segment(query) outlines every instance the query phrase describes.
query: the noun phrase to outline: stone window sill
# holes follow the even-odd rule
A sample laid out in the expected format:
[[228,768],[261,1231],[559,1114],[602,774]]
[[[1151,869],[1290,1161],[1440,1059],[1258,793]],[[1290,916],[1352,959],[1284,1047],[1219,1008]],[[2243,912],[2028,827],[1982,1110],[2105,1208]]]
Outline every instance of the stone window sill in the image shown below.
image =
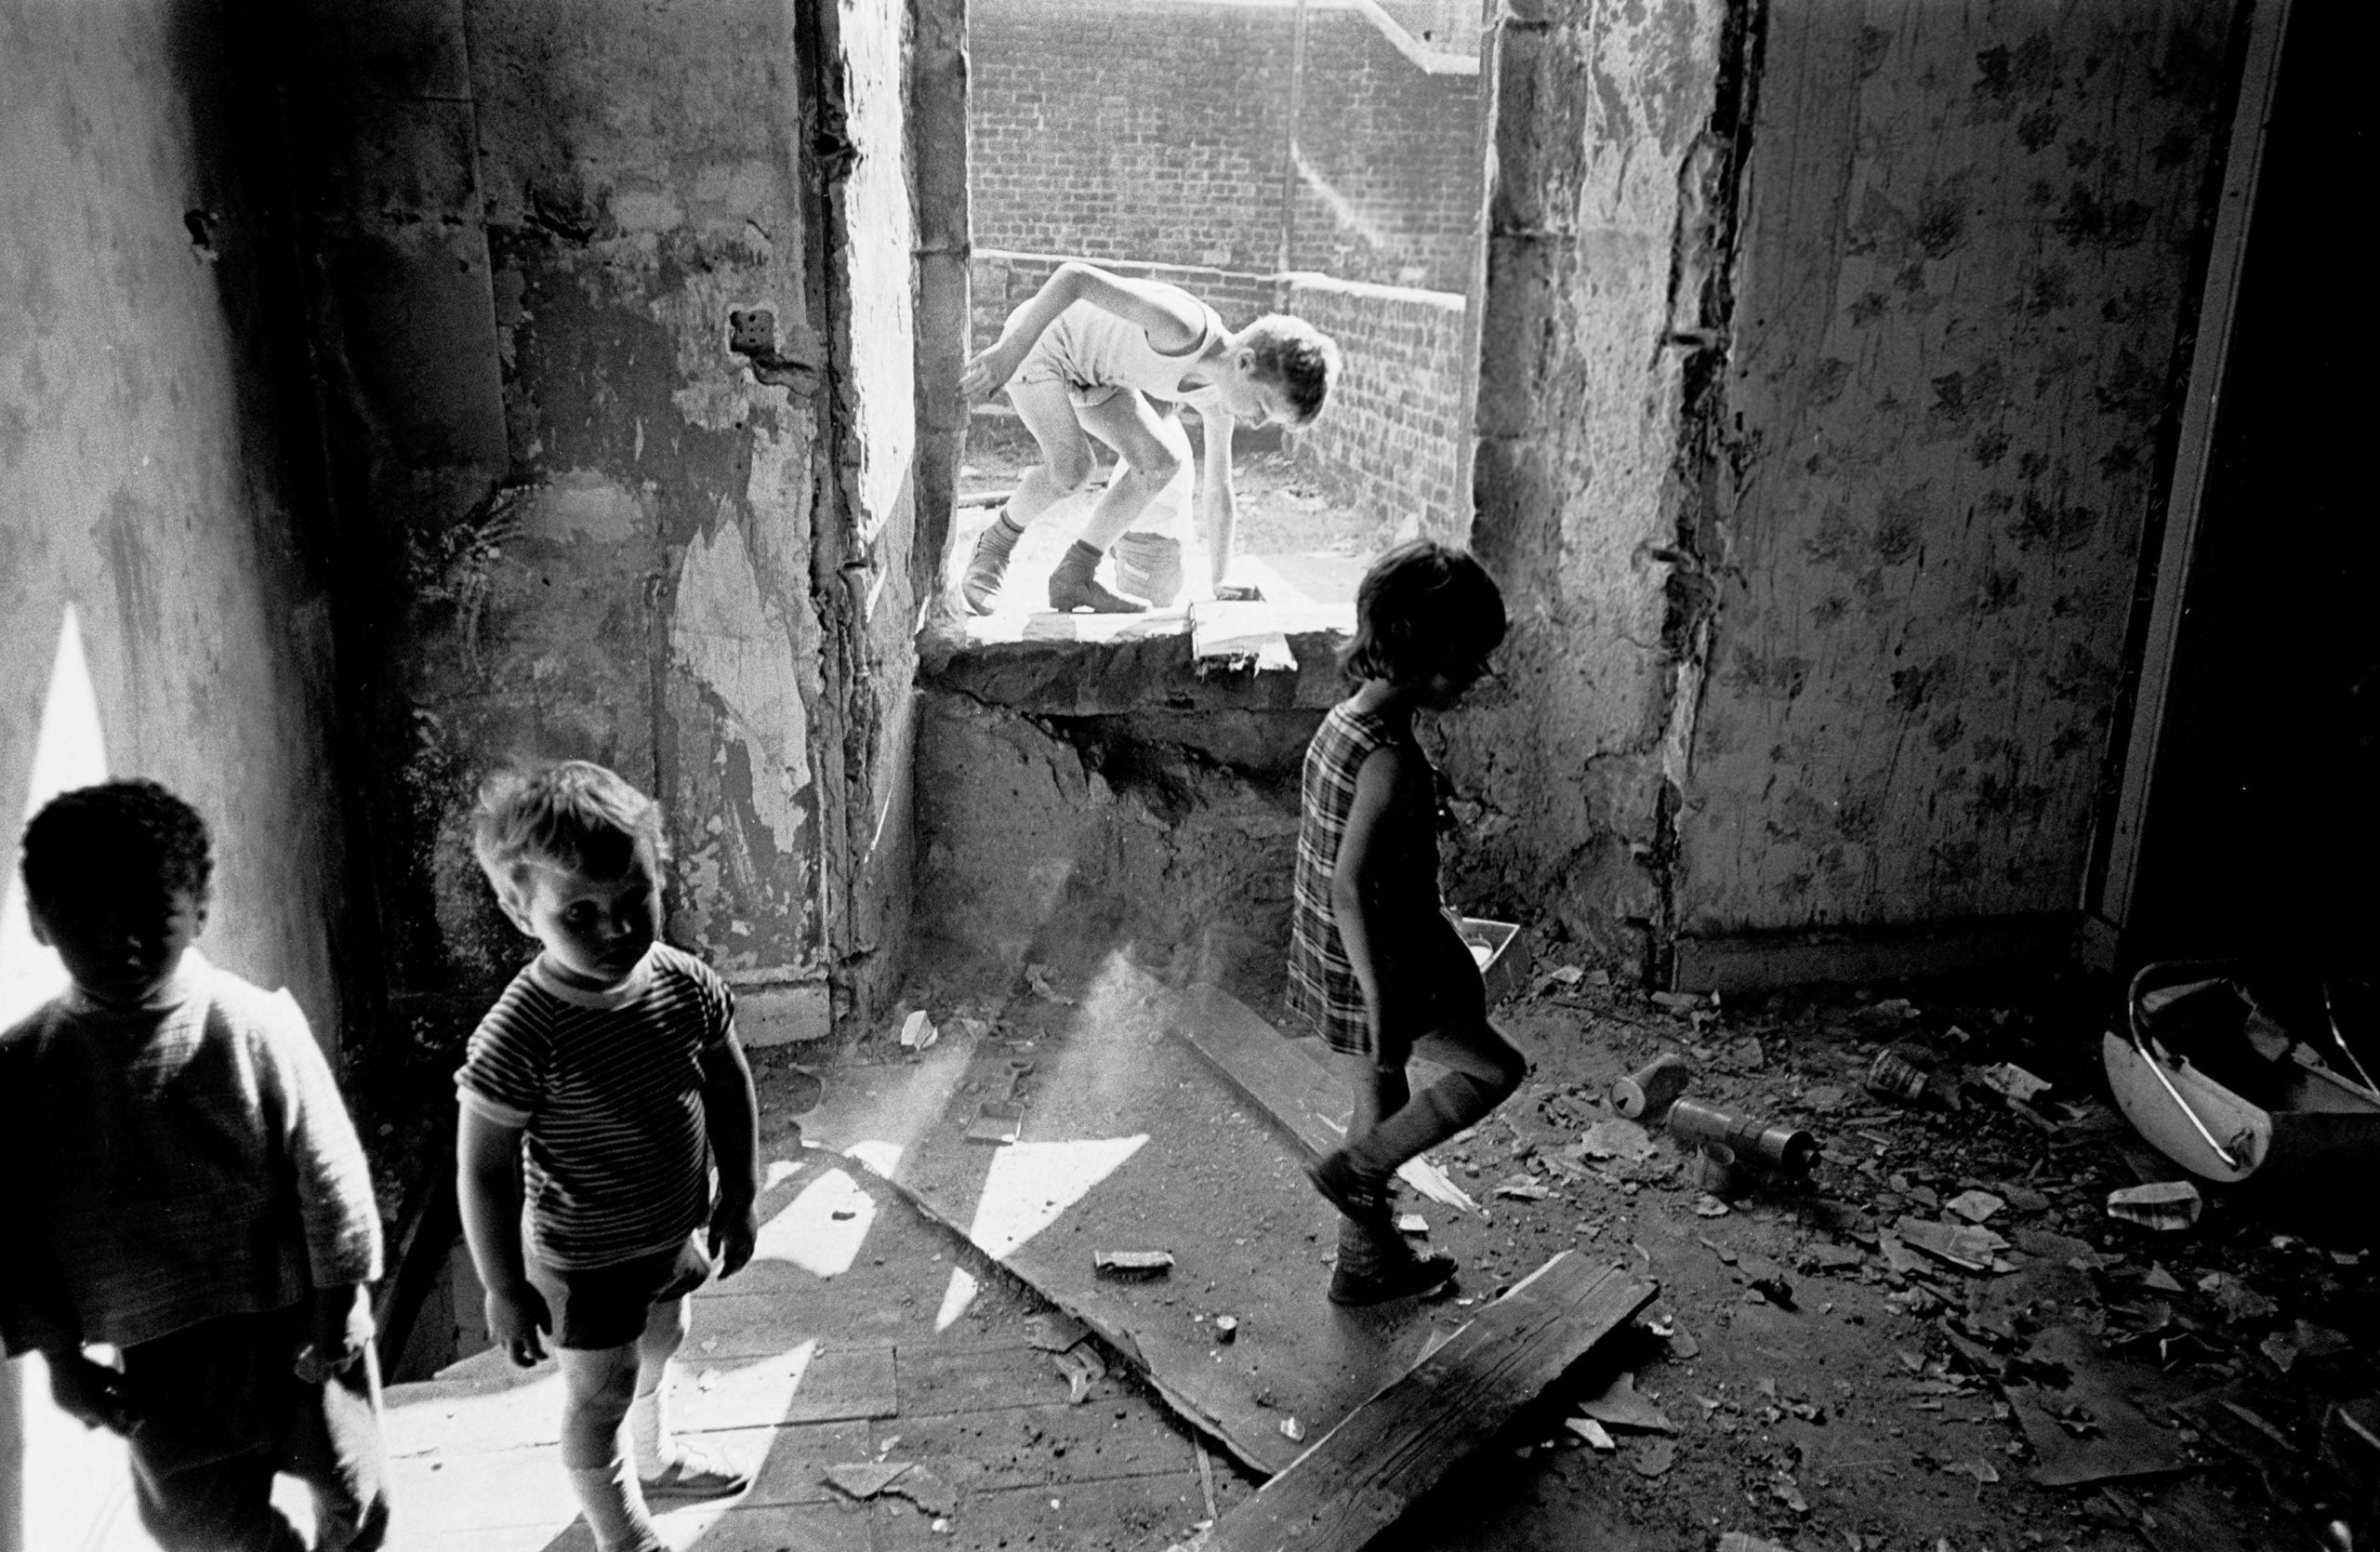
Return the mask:
[[1065,615],[1043,611],[931,621],[919,637],[920,682],[1027,714],[1066,717],[1122,714],[1141,710],[1278,710],[1328,709],[1347,694],[1337,657],[1354,631],[1354,604],[1200,602],[1137,616]]

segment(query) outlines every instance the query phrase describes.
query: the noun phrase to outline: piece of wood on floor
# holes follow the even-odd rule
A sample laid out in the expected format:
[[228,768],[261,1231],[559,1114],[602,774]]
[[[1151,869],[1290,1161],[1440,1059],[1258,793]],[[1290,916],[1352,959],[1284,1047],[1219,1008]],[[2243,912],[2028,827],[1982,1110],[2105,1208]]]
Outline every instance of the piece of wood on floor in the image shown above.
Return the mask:
[[1311,1158],[1317,1159],[1340,1146],[1348,1102],[1343,1084],[1323,1063],[1297,1046],[1236,999],[1212,986],[1198,983],[1182,990],[1175,1029],[1232,1087],[1295,1140]]
[[1271,1552],[1292,1544],[1302,1552],[1355,1552],[1371,1542],[1466,1456],[1488,1443],[1508,1420],[1579,1360],[1651,1303],[1659,1289],[1617,1267],[1594,1267],[1564,1251],[1482,1312],[1447,1344],[1351,1414],[1245,1504],[1215,1525],[1203,1552]]
[[[1341,1144],[1351,1102],[1343,1081],[1310,1051],[1284,1036],[1238,1000],[1203,982],[1179,993],[1179,1015],[1170,1026],[1243,1097],[1292,1139],[1309,1159],[1319,1159]],[[1408,1161],[1397,1172],[1408,1186],[1424,1197],[1477,1214],[1480,1206],[1426,1156]]]

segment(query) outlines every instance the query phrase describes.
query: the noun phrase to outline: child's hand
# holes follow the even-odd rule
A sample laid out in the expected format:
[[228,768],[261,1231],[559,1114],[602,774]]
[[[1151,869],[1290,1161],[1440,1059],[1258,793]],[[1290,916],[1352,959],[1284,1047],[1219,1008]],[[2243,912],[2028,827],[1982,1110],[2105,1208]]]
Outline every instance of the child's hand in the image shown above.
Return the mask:
[[541,1333],[550,1330],[552,1318],[541,1294],[524,1280],[509,1288],[492,1287],[487,1291],[484,1308],[489,1331],[496,1345],[507,1351],[517,1367],[530,1368],[547,1357]]
[[723,1195],[713,1211],[708,1232],[709,1250],[719,1268],[717,1276],[723,1280],[744,1267],[749,1262],[755,1248],[759,1226],[756,1204],[749,1197],[738,1201],[734,1198]]
[[293,1371],[301,1381],[315,1385],[350,1368],[362,1355],[375,1333],[369,1307],[362,1285],[350,1284],[314,1290],[311,1298],[309,1344],[298,1356]]
[[138,1419],[124,1386],[124,1374],[77,1353],[48,1352],[44,1355],[49,1370],[52,1398],[60,1409],[89,1427],[103,1428],[122,1436],[129,1436]]
[[1003,388],[1021,365],[1024,352],[1012,348],[1010,341],[1003,338],[969,360],[961,370],[960,384],[962,392],[971,398],[987,398]]

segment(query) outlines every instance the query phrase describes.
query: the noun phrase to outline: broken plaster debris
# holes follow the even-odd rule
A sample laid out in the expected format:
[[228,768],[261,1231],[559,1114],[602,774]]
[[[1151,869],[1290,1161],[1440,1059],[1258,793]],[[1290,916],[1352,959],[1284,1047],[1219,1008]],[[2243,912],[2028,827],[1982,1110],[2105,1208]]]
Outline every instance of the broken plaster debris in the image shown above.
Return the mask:
[[2160,1232],[2176,1232],[2196,1224],[2203,1207],[2203,1199],[2195,1184],[2185,1180],[2122,1187],[2109,1193],[2105,1205],[2109,1216]]
[[940,1039],[940,1030],[925,1010],[917,1010],[910,1013],[905,1020],[899,1034],[899,1043],[905,1048],[920,1054],[932,1048]]
[[1663,1410],[1635,1388],[1633,1375],[1624,1370],[1616,1374],[1601,1393],[1580,1403],[1578,1411],[1586,1418],[1607,1426],[1631,1431],[1672,1435],[1678,1429]]
[[1122,1280],[1148,1280],[1168,1275],[1176,1263],[1170,1253],[1160,1251],[1101,1251],[1093,1254],[1094,1271],[1101,1276]]
[[1053,1363],[1069,1386],[1069,1404],[1080,1404],[1088,1399],[1092,1386],[1106,1375],[1105,1365],[1091,1343],[1085,1342],[1053,1354]]

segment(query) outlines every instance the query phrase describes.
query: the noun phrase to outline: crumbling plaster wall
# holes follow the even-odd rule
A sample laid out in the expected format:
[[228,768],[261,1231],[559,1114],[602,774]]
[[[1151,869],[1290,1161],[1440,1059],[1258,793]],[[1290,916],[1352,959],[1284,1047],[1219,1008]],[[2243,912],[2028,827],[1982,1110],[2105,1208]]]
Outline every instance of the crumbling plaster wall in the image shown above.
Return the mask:
[[1629,970],[1646,964],[1666,909],[1660,850],[1661,758],[1680,681],[1678,656],[1664,643],[1667,571],[1655,553],[1673,544],[1686,499],[1679,464],[1687,352],[1673,345],[1673,269],[1681,230],[1697,219],[1681,195],[1708,159],[1726,7],[1718,1],[1536,0],[1510,7],[1490,62],[1496,108],[1478,396],[1473,544],[1504,582],[1514,625],[1499,672],[1445,728],[1444,759],[1465,828],[1454,858],[1464,902],[1558,922],[1587,952]]
[[[318,71],[297,87],[319,155],[311,185],[316,332],[354,583],[345,597],[359,759],[373,776],[374,839],[397,1018],[433,1052],[450,1050],[523,948],[496,911],[467,850],[471,793],[489,769],[509,760],[587,756],[612,764],[667,804],[674,849],[668,930],[744,988],[747,1020],[818,1033],[826,1019],[828,827],[843,813],[824,789],[843,769],[841,564],[818,553],[821,498],[840,523],[850,489],[821,484],[826,352],[821,246],[808,153],[819,41],[777,0],[724,0],[687,18],[614,0],[410,0],[312,12]],[[851,490],[890,484],[885,469],[853,464]]]
[[921,697],[918,781],[922,851],[918,904],[922,975],[1012,978],[1027,962],[1047,962],[1072,977],[1091,975],[1111,951],[1179,979],[1204,979],[1256,993],[1276,982],[1289,928],[1289,899],[1298,824],[1297,765],[1321,712],[1297,709],[1115,711],[1074,718],[1026,713],[949,690],[930,688]]
[[[304,477],[306,405],[283,391],[295,379],[290,332],[274,314],[289,286],[279,126],[245,52],[260,41],[237,7],[210,3],[0,7],[0,856],[8,907],[0,955],[27,950],[16,881],[20,825],[46,733],[58,776],[86,776],[95,753],[74,738],[80,709],[95,710],[108,774],[159,778],[195,804],[217,837],[216,906],[203,945],[219,962],[293,992],[326,1044],[338,1040],[345,932],[341,807],[329,760],[332,656],[317,498]],[[70,609],[88,678],[50,690]],[[12,1014],[24,963],[0,965]]]
[[2231,0],[1846,7],[1797,1],[1771,4],[1734,273],[1737,300],[1701,568],[1714,584],[1705,685],[1682,776],[1676,913],[1686,938],[1844,924],[1890,926],[2072,910],[2078,904],[2156,464],[2222,92]]

